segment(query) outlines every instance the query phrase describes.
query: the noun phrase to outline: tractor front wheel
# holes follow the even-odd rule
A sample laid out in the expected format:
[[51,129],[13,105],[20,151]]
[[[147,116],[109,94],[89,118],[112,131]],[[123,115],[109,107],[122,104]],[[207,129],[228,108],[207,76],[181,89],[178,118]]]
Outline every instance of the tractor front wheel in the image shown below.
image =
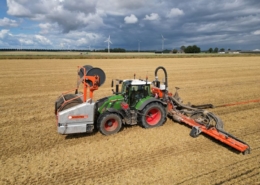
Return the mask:
[[142,115],[140,120],[141,124],[144,128],[151,128],[161,126],[166,120],[166,113],[165,109],[161,104],[157,103],[152,103],[150,104],[149,104],[142,110],[141,115]]
[[107,135],[111,135],[116,133],[119,132],[122,127],[122,122],[121,118],[118,114],[114,113],[107,112],[102,114],[101,114],[99,118],[98,117],[97,125],[98,129],[102,134]]

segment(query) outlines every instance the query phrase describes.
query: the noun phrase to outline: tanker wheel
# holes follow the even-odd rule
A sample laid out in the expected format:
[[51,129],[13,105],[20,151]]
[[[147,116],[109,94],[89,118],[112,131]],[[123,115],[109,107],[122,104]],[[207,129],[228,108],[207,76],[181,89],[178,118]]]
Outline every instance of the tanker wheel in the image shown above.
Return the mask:
[[[66,94],[65,96],[64,94],[64,98],[63,100],[63,97],[59,97],[56,102],[57,106],[56,105],[57,109],[57,110],[54,111],[60,110],[59,111],[65,110],[72,107],[80,104],[84,102],[79,98],[78,98],[75,97],[79,97],[75,94]],[[75,99],[71,101],[68,101],[69,100],[74,99],[72,98],[77,98]],[[64,99],[68,102],[67,102],[64,104]]]
[[152,104],[148,104],[142,111],[141,122],[141,126],[145,128],[151,128],[161,126],[166,120],[166,113],[165,109],[161,104],[157,103],[150,103]]
[[101,114],[99,118],[98,117],[97,126],[99,131],[104,135],[111,135],[116,133],[119,132],[122,127],[122,122],[121,118],[118,114],[107,112],[102,114]]

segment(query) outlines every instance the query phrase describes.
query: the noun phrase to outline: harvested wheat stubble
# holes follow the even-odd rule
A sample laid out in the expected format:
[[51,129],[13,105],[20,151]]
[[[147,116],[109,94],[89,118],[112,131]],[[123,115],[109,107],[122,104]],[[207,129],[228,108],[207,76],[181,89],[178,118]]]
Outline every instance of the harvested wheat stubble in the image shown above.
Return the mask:
[[[86,64],[101,68],[106,72],[107,82],[94,94],[95,100],[111,94],[110,82],[112,78],[125,79],[132,78],[135,72],[137,77],[145,78],[147,74],[150,81],[154,80],[154,69],[160,65],[166,67],[168,74],[169,90],[174,92],[174,87],[180,87],[179,93],[185,103],[189,102],[196,104],[212,103],[217,105],[260,98],[260,57],[237,57],[232,58],[190,58],[152,59],[126,59],[58,60],[0,60],[0,111],[1,115],[0,126],[0,184],[255,184],[260,183],[260,126],[259,122],[260,108],[260,103],[255,103],[211,110],[220,116],[224,122],[224,129],[250,144],[253,153],[244,156],[217,142],[202,135],[194,139],[189,136],[190,128],[173,122],[169,120],[161,127],[146,130],[137,126],[127,127],[117,134],[108,137],[97,133],[93,135],[83,134],[78,134],[67,136],[57,134],[54,115],[54,102],[61,92],[74,88],[76,84],[76,66]],[[163,74],[159,72],[159,79],[163,78]]]

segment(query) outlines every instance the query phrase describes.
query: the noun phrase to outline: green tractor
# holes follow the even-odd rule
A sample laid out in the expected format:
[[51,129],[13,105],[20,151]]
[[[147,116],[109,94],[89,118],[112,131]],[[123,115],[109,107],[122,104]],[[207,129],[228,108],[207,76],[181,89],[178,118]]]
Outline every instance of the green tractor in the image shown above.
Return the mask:
[[[139,124],[145,128],[149,128],[161,126],[166,120],[166,104],[158,99],[155,98],[151,92],[151,83],[145,80],[135,79],[129,80],[116,80],[116,91],[112,91],[114,95],[102,99],[97,101],[98,107],[98,112],[97,127],[102,134],[107,135],[113,134],[118,132],[121,128],[123,124],[128,125],[132,125]],[[122,84],[120,92],[119,90],[119,84]]]

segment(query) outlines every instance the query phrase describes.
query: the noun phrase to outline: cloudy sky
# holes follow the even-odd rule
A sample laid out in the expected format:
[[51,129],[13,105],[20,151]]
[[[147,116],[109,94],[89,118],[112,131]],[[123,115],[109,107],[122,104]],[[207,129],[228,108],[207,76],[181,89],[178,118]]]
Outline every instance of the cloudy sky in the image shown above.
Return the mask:
[[108,45],[104,42],[110,34],[112,43],[111,48],[124,48],[130,50],[137,50],[139,40],[141,50],[162,50],[162,34],[164,37],[164,48],[167,49],[179,48],[183,45],[193,45],[195,44],[205,50],[211,47],[238,49],[247,50],[260,49],[260,0],[147,0],[73,0],[0,0],[0,48],[21,48],[88,49],[104,49]]

